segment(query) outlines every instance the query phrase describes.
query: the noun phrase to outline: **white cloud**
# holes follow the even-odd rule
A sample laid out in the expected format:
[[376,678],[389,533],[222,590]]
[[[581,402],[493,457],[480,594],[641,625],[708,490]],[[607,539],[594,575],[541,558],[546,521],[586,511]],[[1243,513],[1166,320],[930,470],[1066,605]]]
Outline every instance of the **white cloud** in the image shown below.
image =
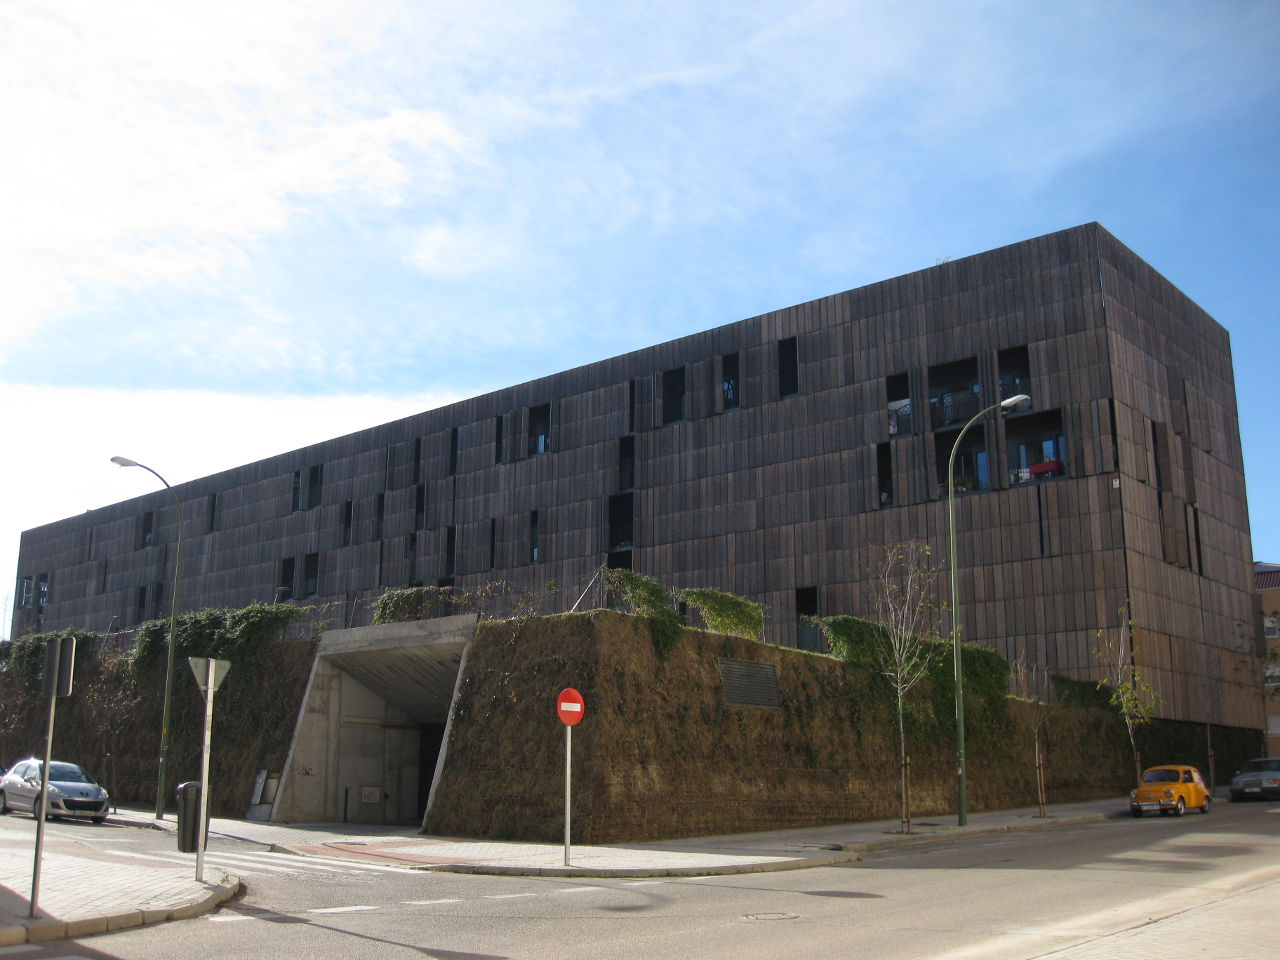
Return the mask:
[[[150,466],[173,485],[434,408],[463,398],[453,393],[429,392],[409,397],[345,396],[307,397],[236,396],[197,391],[138,392],[111,390],[57,389],[0,385],[0,409],[10,411],[15,450],[22,450],[0,474],[0,602],[14,589],[19,536],[23,530],[155,490],[157,482],[144,471],[121,469],[108,462],[119,454]],[[10,604],[5,604],[0,636],[8,635]]]
[[470,148],[464,139],[439,112],[399,108],[393,98],[366,103],[360,84],[339,78],[343,70],[378,43],[386,4],[236,2],[213,5],[155,2],[98,5],[42,2],[8,7],[0,31],[9,40],[0,62],[6,107],[0,126],[7,147],[0,155],[0,203],[6,218],[0,237],[0,287],[6,290],[6,322],[0,330],[0,349],[75,308],[80,297],[92,304],[114,289],[216,281],[227,264],[247,264],[254,239],[283,229],[316,198],[347,194],[373,205],[395,204],[409,179],[435,177],[447,189],[452,164]]

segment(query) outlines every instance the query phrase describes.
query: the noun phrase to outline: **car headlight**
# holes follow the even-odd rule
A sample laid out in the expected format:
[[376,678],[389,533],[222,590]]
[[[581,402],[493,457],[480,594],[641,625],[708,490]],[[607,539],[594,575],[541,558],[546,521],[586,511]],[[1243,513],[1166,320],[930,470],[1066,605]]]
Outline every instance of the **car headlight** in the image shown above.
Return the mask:
[[1263,786],[1275,786],[1277,782],[1275,778],[1265,778],[1261,781]]
[[64,792],[60,790],[55,786],[50,784],[48,788],[48,796],[58,798],[65,796]]
[[1136,799],[1137,794],[1137,790],[1131,790],[1131,791],[1129,796],[1131,801],[1132,800]]
[[1163,791],[1166,799],[1172,799],[1174,795],[1172,789],[1167,789]]

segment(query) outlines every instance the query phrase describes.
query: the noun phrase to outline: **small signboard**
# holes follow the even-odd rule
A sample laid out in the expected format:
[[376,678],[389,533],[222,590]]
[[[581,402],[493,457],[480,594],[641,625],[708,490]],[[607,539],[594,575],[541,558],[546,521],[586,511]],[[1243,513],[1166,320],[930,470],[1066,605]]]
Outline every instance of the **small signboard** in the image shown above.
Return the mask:
[[585,708],[583,697],[576,689],[567,688],[559,694],[556,703],[556,711],[561,722],[567,726],[573,726],[579,723],[584,716]]
[[[188,661],[202,694],[207,694],[206,687],[208,683],[208,674],[209,658],[189,657]],[[226,660],[216,659],[212,661],[214,668],[212,685],[215,693],[227,675],[231,664]]]

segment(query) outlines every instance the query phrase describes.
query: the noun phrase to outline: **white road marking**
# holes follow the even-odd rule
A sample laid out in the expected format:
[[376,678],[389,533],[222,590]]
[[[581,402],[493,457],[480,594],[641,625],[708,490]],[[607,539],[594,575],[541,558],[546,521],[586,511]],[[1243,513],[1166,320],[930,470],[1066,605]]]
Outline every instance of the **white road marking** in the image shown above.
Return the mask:
[[605,888],[594,886],[585,886],[581,887],[564,888],[551,891],[554,893],[573,893],[600,890]]
[[630,881],[622,883],[625,886],[632,886],[655,885],[667,882],[663,880],[649,880],[645,881]]
[[516,893],[518,894],[496,895],[488,895],[483,898],[485,899],[505,899],[526,898],[539,896],[541,894],[535,893]]
[[309,909],[307,913],[318,913],[322,914],[355,912],[370,911],[380,909],[376,906],[364,905],[357,905],[353,906]]
[[412,905],[429,905],[453,903],[464,902],[460,899],[454,898],[442,898],[444,899],[424,900],[418,900],[402,901],[403,904]]
[[234,922],[249,921],[259,919],[258,917],[242,915],[234,915],[232,916],[212,916],[208,918],[211,922]]

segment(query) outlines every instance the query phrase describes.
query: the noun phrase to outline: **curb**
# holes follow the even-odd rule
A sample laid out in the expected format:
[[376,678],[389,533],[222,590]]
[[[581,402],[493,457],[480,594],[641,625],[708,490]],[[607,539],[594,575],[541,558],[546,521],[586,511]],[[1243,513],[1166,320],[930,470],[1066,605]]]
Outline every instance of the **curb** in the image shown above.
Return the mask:
[[425,870],[463,874],[523,876],[604,878],[691,877],[776,872],[839,864],[858,861],[860,857],[856,851],[850,849],[843,852],[814,857],[773,860],[715,866],[652,868],[637,867],[629,868],[553,867],[513,866],[478,864],[452,864],[424,867]]
[[465,874],[518,876],[622,878],[666,877],[722,875],[775,872],[819,867],[859,861],[861,853],[872,852],[903,846],[912,846],[957,839],[1066,826],[1121,818],[1119,813],[1098,813],[1058,818],[1051,817],[1029,822],[987,827],[957,828],[957,832],[900,836],[894,839],[854,842],[841,845],[839,853],[724,865],[719,867],[619,868],[511,866],[495,864],[449,864],[425,866],[423,870]]
[[201,898],[173,907],[130,910],[115,914],[64,921],[49,917],[29,919],[12,926],[0,927],[0,947],[80,937],[139,926],[152,925],[179,919],[187,919],[207,913],[239,892],[241,888],[240,880],[234,879],[230,881],[214,885]]

